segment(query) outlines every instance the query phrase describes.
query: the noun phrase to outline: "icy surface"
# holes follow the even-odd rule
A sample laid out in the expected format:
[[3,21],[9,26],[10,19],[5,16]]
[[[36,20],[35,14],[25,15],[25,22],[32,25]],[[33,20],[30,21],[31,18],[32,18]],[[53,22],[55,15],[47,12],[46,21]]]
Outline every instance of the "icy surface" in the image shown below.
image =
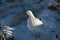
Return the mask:
[[[57,0],[8,0],[10,1],[6,0],[1,0],[0,3],[0,23],[4,26],[10,26],[14,28],[16,30],[13,31],[15,39],[16,40],[60,40],[56,38],[56,35],[57,33],[60,39],[60,30],[59,32],[60,28],[60,9],[58,10],[56,10],[52,11],[48,9],[48,5],[49,6],[53,4],[57,4],[60,5],[60,3],[58,2],[55,1]],[[26,13],[27,10],[29,10],[33,11],[34,15],[38,18],[40,19],[41,18],[44,23],[45,21],[45,25],[50,24],[49,25],[49,27],[46,26],[47,29],[43,28],[45,30],[47,31],[43,33],[45,33],[49,31],[56,31],[54,32],[49,32],[49,34],[47,35],[42,35],[38,38],[35,38],[28,29],[26,25],[27,25],[26,20],[27,22],[28,17]],[[46,24],[46,23],[47,23],[48,24]]]

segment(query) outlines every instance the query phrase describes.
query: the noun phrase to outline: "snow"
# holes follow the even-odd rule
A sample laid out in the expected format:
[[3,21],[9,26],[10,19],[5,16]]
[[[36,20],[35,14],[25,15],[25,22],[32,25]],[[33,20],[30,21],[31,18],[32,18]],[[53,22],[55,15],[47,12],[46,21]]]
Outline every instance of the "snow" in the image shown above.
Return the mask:
[[[5,0],[2,2],[1,0],[2,4],[0,4],[1,6],[0,7],[0,11],[3,11],[1,12],[0,13],[0,21],[1,25],[6,26],[10,26],[14,28],[13,32],[12,30],[15,40],[60,40],[56,38],[56,35],[57,33],[60,39],[60,30],[59,32],[60,28],[60,20],[59,22],[60,18],[60,8],[59,10],[55,10],[53,11],[48,9],[48,5],[49,6],[53,4],[57,4],[60,5],[60,3],[59,3],[54,0],[39,0],[41,1],[37,0],[21,0],[21,2],[18,0],[17,1],[16,3],[16,1],[12,3],[10,2],[8,2]],[[39,38],[38,37],[34,37],[27,27],[27,21],[28,17],[26,13],[27,10],[29,10],[33,11],[34,15],[39,19],[41,18],[41,19],[45,24],[46,25],[47,25],[45,30],[45,28],[43,28],[44,30],[44,34],[48,32],[50,32],[46,35],[41,34]],[[51,32],[51,31],[55,31],[56,32]],[[48,25],[49,23],[49,27],[47,27]],[[47,22],[48,24],[45,23]]]

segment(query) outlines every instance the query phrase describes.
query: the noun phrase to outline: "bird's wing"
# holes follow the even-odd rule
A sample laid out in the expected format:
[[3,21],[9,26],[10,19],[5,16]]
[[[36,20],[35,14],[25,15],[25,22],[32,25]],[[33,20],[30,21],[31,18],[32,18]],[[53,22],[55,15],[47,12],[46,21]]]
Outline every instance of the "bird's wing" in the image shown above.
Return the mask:
[[31,18],[32,24],[34,27],[42,25],[44,23],[42,21],[36,18],[33,18],[32,20]]

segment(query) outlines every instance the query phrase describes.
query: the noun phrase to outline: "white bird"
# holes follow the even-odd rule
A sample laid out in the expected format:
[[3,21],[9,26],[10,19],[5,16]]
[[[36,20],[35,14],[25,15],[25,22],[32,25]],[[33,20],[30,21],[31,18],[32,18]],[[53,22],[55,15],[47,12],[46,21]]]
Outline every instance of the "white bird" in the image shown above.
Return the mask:
[[[34,35],[36,35],[36,36],[39,35],[39,33],[41,33],[45,35],[50,33],[49,33],[51,30],[54,30],[55,27],[56,27],[55,24],[54,24],[55,22],[52,22],[52,18],[51,17],[46,18],[44,17],[45,19],[42,20],[40,20],[33,15],[32,11],[28,10],[26,13],[27,13],[28,16],[29,16],[28,20],[27,20],[27,27],[30,31],[33,32]],[[46,20],[45,20],[46,19]],[[48,20],[47,20],[48,19]]]
[[[27,28],[32,32],[35,34],[35,32],[38,33],[38,31],[41,31],[37,29],[39,29],[39,26],[43,25],[43,21],[40,20],[33,15],[32,11],[29,10],[26,12],[29,17],[27,21]],[[37,33],[37,35],[38,35],[38,34]]]

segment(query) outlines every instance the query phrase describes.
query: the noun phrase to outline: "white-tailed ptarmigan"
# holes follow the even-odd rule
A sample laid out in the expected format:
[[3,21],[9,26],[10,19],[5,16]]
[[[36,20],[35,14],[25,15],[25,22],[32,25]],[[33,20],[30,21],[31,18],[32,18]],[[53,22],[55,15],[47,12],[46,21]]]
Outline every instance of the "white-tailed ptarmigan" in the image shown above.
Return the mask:
[[[44,23],[42,21],[37,18],[33,15],[32,11],[29,10],[26,12],[29,17],[27,21],[27,26],[30,31],[33,32],[34,35],[38,36],[39,34],[38,35],[38,30],[39,26],[40,26]],[[40,30],[39,29],[39,31],[40,31]]]
[[51,17],[46,17],[48,18],[44,17],[44,20],[42,17],[42,20],[40,20],[33,15],[32,11],[29,10],[26,12],[29,17],[27,21],[27,28],[32,32],[34,36],[39,36],[39,34],[47,35],[51,32],[49,31],[55,30],[56,26],[55,23],[56,23],[53,19],[55,18]]

